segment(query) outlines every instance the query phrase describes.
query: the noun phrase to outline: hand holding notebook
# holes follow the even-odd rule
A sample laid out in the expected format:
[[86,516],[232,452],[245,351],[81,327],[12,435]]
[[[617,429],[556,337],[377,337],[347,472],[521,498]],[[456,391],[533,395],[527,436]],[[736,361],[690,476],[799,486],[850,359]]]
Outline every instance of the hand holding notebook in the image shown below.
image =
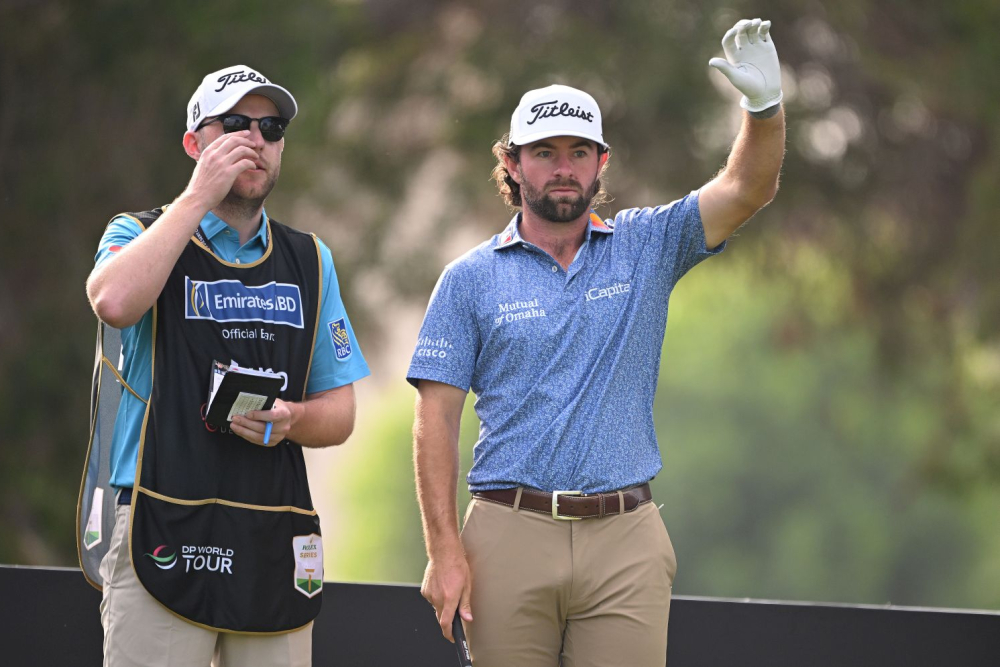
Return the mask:
[[243,368],[214,361],[212,367],[206,422],[211,426],[217,428],[223,426],[232,421],[233,417],[242,415],[252,411],[271,409],[285,381],[284,377],[276,373]]

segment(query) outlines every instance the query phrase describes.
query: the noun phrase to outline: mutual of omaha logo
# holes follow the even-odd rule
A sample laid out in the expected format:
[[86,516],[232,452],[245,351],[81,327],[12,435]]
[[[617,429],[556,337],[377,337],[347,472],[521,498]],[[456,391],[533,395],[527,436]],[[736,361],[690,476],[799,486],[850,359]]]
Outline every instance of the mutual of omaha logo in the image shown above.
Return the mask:
[[332,341],[334,346],[337,360],[344,361],[351,357],[352,353],[352,347],[349,335],[346,326],[345,318],[342,318],[328,323]]
[[295,562],[295,569],[293,582],[296,590],[310,598],[320,593],[323,585],[323,553],[321,536],[314,533],[307,535],[293,537],[292,543]]
[[546,311],[540,304],[539,298],[537,297],[528,300],[521,300],[502,303],[498,303],[498,310],[500,314],[494,318],[494,323],[497,327],[505,322],[508,323],[521,320],[531,319],[539,317],[546,317]]
[[173,568],[177,563],[177,556],[176,552],[170,553],[170,548],[166,545],[160,545],[154,549],[152,553],[146,553],[145,556],[150,557],[154,562],[157,567],[163,570],[168,570]]
[[301,294],[298,285],[274,282],[256,286],[248,286],[237,280],[200,281],[185,276],[185,318],[221,322],[263,322],[300,328],[304,326]]

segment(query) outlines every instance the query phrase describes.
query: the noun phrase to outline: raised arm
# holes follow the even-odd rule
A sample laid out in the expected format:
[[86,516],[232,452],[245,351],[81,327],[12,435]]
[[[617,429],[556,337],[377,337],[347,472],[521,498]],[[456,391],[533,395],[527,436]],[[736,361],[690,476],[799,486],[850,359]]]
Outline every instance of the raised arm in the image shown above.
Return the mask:
[[741,20],[728,31],[722,41],[726,59],[712,58],[710,65],[720,70],[744,96],[740,104],[746,110],[740,130],[723,170],[699,191],[699,204],[708,249],[716,247],[760,209],[767,205],[776,194],[785,147],[785,129],[779,64],[775,48],[769,33],[770,21]]
[[115,256],[95,267],[87,281],[87,294],[94,311],[101,320],[117,328],[125,328],[138,322],[158,298],[175,263],[205,214],[222,201],[241,172],[254,166],[252,159],[255,155],[248,131],[223,135],[201,151],[192,132],[185,135],[185,147],[188,153],[198,161],[188,186],[153,226],[133,240]]
[[458,608],[464,621],[472,621],[470,600],[471,577],[464,549],[460,540],[456,497],[459,460],[458,440],[461,416],[467,392],[447,384],[420,379],[415,411],[414,434],[414,459],[417,489],[428,561],[420,593],[434,606],[442,633],[450,641],[454,641],[451,628],[454,614]]

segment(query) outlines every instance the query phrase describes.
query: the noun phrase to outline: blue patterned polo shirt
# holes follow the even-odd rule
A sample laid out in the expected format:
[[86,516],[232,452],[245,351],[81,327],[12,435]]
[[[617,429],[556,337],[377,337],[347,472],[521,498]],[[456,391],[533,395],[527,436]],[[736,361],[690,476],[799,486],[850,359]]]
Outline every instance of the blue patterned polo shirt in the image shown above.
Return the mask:
[[407,376],[415,386],[422,379],[446,383],[476,393],[475,409],[481,423],[468,482],[471,491],[527,486],[543,490],[608,491],[651,480],[662,467],[653,421],[653,404],[671,289],[684,274],[702,260],[723,250],[725,243],[710,251],[706,247],[696,191],[666,206],[620,211],[612,222],[592,214],[584,242],[568,270],[564,270],[549,254],[519,237],[519,213],[502,232],[446,266],[432,295]]

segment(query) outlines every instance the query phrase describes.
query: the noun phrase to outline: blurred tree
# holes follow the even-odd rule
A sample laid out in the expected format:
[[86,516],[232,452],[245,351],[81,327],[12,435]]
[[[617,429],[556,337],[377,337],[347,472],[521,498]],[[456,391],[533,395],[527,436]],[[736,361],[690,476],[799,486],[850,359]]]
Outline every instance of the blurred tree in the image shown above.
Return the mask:
[[[333,248],[347,305],[380,381],[395,387],[429,291],[444,264],[505,225],[507,218],[489,180],[491,143],[506,130],[508,115],[525,89],[558,82],[589,89],[603,105],[606,135],[614,147],[610,184],[618,207],[663,203],[699,186],[720,168],[740,114],[728,84],[707,67],[725,30],[750,11],[770,19],[784,72],[790,142],[782,188],[775,203],[741,232],[728,252],[680,283],[666,344],[657,414],[667,466],[655,484],[682,560],[678,592],[993,606],[1000,566],[986,556],[1000,546],[992,528],[1000,469],[1000,286],[994,265],[1000,251],[993,213],[1000,205],[999,86],[988,74],[1000,51],[992,33],[1000,6],[974,0],[949,3],[849,0],[840,3],[551,0],[474,4],[428,0],[308,1],[289,5],[225,0],[207,5],[100,0],[85,7],[63,0],[9,0],[0,7],[0,193],[6,209],[0,264],[0,415],[9,445],[0,450],[1,562],[73,563],[73,507],[83,456],[93,321],[82,290],[103,225],[114,213],[166,203],[184,188],[192,165],[180,149],[183,106],[204,72],[240,61],[253,66],[295,91],[302,110],[289,133],[281,184],[268,208],[278,219],[319,233]],[[365,433],[376,466],[348,482],[369,488],[391,479],[386,505],[350,529],[360,548],[334,570],[363,578],[418,578],[423,566],[409,465],[409,405],[402,388],[387,390]]]

